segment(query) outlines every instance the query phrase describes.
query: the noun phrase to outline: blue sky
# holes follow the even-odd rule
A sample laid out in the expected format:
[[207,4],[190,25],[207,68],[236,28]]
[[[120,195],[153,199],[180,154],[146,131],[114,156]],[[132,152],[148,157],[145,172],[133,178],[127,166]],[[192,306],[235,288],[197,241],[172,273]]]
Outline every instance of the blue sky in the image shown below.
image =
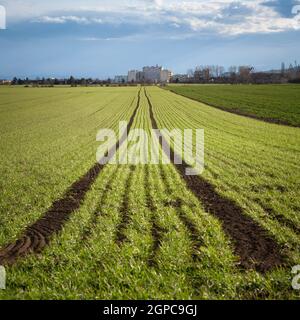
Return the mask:
[[292,14],[292,8],[300,2],[292,0],[197,0],[184,1],[172,0],[117,0],[113,1],[97,0],[0,0],[0,4],[7,9],[7,30],[0,30],[0,78],[25,77],[64,77],[72,75],[79,77],[84,76],[103,78],[120,74],[126,74],[129,69],[139,69],[145,65],[159,64],[178,73],[183,73],[197,65],[219,64],[225,66],[248,64],[254,65],[258,71],[274,68],[279,68],[282,61],[288,63],[296,60],[300,61],[300,15]]

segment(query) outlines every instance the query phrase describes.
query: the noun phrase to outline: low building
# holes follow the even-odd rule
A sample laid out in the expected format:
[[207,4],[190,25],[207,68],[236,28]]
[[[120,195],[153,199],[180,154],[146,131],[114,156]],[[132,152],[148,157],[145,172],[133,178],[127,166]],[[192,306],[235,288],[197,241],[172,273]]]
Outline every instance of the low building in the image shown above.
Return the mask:
[[170,81],[174,83],[187,83],[191,82],[192,78],[189,75],[185,74],[175,74],[174,76],[173,74]]
[[209,81],[211,77],[211,72],[210,68],[207,67],[207,68],[196,69],[194,73],[194,78],[195,82],[199,82],[200,83],[204,81]]
[[113,82],[116,83],[127,83],[128,81],[128,76],[124,75],[118,75],[117,77],[116,75]]
[[271,83],[276,84],[287,83],[288,81],[288,79],[284,77],[279,73],[263,72],[257,72],[252,74],[251,75],[251,83],[258,84],[269,84]]
[[10,85],[11,83],[11,81],[9,80],[0,80],[0,85]]

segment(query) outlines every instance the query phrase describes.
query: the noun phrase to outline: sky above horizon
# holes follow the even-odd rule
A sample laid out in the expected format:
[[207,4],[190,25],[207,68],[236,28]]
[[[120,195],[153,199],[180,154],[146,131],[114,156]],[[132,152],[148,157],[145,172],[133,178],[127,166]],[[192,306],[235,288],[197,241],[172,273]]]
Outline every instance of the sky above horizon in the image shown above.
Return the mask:
[[131,69],[140,69],[145,65],[161,65],[177,73],[183,73],[198,65],[221,65],[227,68],[232,65],[252,65],[258,70],[279,69],[282,61],[288,64],[300,59],[300,0],[197,0],[184,1],[172,0],[117,0],[113,1],[103,0],[0,0],[0,5],[5,7],[7,14],[7,30],[0,30],[0,78],[25,77],[65,77],[69,76],[103,78],[126,73]]

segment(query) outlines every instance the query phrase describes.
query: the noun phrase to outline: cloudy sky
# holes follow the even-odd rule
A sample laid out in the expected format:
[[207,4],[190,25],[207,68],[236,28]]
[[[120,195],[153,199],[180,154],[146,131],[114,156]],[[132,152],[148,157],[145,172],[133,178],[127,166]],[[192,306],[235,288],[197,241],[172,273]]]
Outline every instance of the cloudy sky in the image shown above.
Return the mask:
[[22,77],[51,76],[55,77],[74,76],[89,76],[102,78],[119,74],[126,74],[128,69],[138,69],[145,65],[159,64],[171,69],[175,72],[182,73],[196,65],[217,64],[227,67],[231,65],[250,64],[261,70],[280,67],[282,61],[289,63],[300,59],[300,14],[296,14],[297,9],[292,10],[300,1],[291,0],[177,0],[55,0],[0,0],[0,4],[6,8],[7,16],[7,30],[0,30],[0,78],[17,76]]

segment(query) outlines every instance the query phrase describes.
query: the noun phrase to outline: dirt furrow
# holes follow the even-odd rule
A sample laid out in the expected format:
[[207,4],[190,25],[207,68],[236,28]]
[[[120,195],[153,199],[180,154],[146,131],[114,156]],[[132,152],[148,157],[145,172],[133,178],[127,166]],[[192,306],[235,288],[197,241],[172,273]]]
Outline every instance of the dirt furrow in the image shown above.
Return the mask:
[[[87,193],[99,175],[104,166],[97,163],[89,169],[87,173],[74,183],[66,192],[63,198],[54,202],[49,210],[37,221],[26,229],[22,234],[22,236],[13,243],[9,244],[0,250],[0,265],[13,265],[19,258],[24,257],[30,253],[39,253],[50,242],[50,238],[55,234],[59,233],[68,219],[70,218],[70,215],[80,207]],[[127,131],[129,131],[132,125],[138,110],[140,103],[140,90],[138,94],[137,104],[128,124]],[[125,132],[116,145],[116,152],[126,139],[127,136]]]
[[[187,186],[200,201],[206,211],[212,214],[220,220],[224,231],[230,238],[234,247],[235,254],[240,257],[240,266],[246,269],[255,269],[256,271],[264,273],[271,269],[284,263],[283,257],[280,253],[280,248],[274,239],[270,236],[266,230],[248,216],[244,214],[243,209],[236,204],[233,200],[229,199],[218,193],[213,185],[200,176],[187,176],[184,170],[190,166],[183,160],[181,165],[174,164],[181,177],[185,182]],[[145,89],[145,94],[149,105],[151,122],[153,129],[159,129],[153,113],[153,107],[150,99]],[[163,138],[158,140],[162,146],[163,139],[165,144],[167,141]],[[171,148],[171,159],[174,159],[174,152]]]

